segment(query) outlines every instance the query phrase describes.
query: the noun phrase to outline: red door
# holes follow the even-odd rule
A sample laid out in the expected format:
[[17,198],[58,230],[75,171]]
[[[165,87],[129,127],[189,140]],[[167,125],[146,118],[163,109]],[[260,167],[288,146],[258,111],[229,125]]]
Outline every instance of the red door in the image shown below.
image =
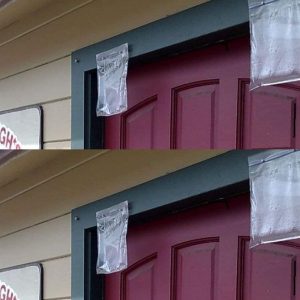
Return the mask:
[[300,138],[299,134],[300,124],[300,119],[295,117],[300,115],[300,84],[290,84],[261,88],[249,93],[249,80],[240,80],[239,102],[240,106],[239,123],[239,143],[240,148],[251,149],[266,148],[264,149],[275,148],[298,148],[300,145]]
[[129,67],[128,86],[129,110],[120,116],[107,118],[106,127],[106,148],[114,149],[118,148],[139,149],[167,149],[171,148],[190,149],[206,149],[213,148],[234,149],[238,147],[247,148],[284,148],[296,145],[300,146],[300,138],[296,139],[296,127],[300,128],[299,120],[295,124],[296,106],[299,102],[300,88],[293,85],[286,86],[282,88],[271,87],[261,91],[253,96],[249,94],[249,58],[250,54],[248,38],[233,41],[208,48],[142,65]]
[[105,300],[202,300],[281,300],[300,299],[296,288],[300,287],[300,278],[296,277],[296,270],[299,266],[300,245],[295,242],[258,247],[253,251],[248,250],[248,237],[244,237],[249,234],[249,212],[248,197],[245,196],[229,201],[229,205],[221,204],[215,204],[170,216],[156,221],[129,228],[128,244],[129,268],[123,272],[106,276]]

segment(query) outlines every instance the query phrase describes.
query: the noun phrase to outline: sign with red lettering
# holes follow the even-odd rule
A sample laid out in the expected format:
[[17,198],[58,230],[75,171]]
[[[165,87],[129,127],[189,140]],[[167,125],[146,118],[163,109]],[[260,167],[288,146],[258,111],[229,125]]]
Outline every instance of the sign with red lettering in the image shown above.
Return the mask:
[[14,288],[12,288],[4,282],[1,282],[0,280],[0,299],[3,300],[19,300],[18,296],[17,295],[13,289]]
[[42,276],[42,269],[40,265],[36,264],[37,265],[29,265],[0,271],[0,300],[42,300],[42,284],[41,280]]
[[42,149],[42,111],[40,107],[30,107],[24,109],[9,111],[0,113],[0,149],[14,150],[27,149]]

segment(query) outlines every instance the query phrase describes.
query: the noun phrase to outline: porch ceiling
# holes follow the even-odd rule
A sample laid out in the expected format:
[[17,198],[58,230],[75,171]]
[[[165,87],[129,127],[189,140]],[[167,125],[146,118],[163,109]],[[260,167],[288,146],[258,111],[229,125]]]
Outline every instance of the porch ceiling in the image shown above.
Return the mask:
[[[94,150],[73,151],[55,150],[51,151],[29,151],[0,167],[0,235],[7,234],[64,214],[69,213],[73,209],[80,206],[117,193],[200,162],[221,154],[223,151],[127,151]],[[15,218],[15,210],[27,213]]]
[[[20,151],[0,150],[0,190],[6,186],[11,184],[31,172],[35,169],[44,165],[50,160],[53,160],[57,155],[57,153],[51,151]],[[45,154],[41,156],[42,152],[45,152]]]
[[21,0],[17,0],[13,1],[13,0],[12,1],[7,4],[9,5],[5,5],[2,9],[0,7],[0,29],[4,29],[3,28],[12,24],[21,19],[27,15],[31,13],[33,13],[37,10],[45,6],[54,0]]
[[[82,182],[82,175],[87,178],[93,181],[93,177],[99,182],[98,186],[101,187],[101,182],[106,182],[110,179],[112,180],[122,175],[126,176],[134,171],[136,182],[145,181],[158,177],[188,166],[211,158],[217,155],[224,153],[224,151],[207,150],[197,151],[128,151],[95,150],[73,151],[64,150],[42,151],[36,151],[0,151],[0,204],[4,196],[10,196],[16,194],[34,186],[44,185],[47,181],[58,180],[64,175],[70,178],[70,182]],[[92,169],[96,170],[98,165],[99,169],[99,174],[90,174],[86,164],[91,161],[95,162]],[[77,168],[82,169],[82,173],[75,172]],[[148,169],[148,173],[144,171]]]
[[[39,10],[51,4],[54,6],[58,4],[53,2],[53,0],[0,0],[0,30],[11,25],[16,22],[28,16],[30,18],[34,17],[34,13]],[[65,0],[63,1],[59,0],[63,3],[58,3],[64,5],[67,7],[70,7],[78,5],[78,3],[88,2],[90,1],[70,0]],[[199,0],[199,4],[207,2],[212,0]],[[1,7],[1,1],[3,1],[4,5],[5,6]],[[112,1],[112,6],[115,5]],[[93,0],[91,1],[97,1]]]

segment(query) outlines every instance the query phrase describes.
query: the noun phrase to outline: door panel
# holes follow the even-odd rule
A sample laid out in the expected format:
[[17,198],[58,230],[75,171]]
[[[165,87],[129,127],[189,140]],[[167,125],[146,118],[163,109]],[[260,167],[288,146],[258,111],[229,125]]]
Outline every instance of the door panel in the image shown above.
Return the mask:
[[153,149],[154,145],[155,118],[157,113],[156,105],[157,101],[157,97],[154,97],[147,99],[134,107],[130,110],[123,114],[121,118],[121,142],[122,148],[131,149]]
[[[242,218],[244,215],[238,213],[248,208],[239,205],[245,201],[241,198],[231,202],[229,215],[226,215],[227,208],[225,204],[217,204],[170,216],[151,222],[140,225],[129,227],[128,238],[128,256],[129,268],[121,274],[112,274],[105,277],[106,288],[106,300],[116,300],[123,299],[130,300],[141,299],[161,300],[170,299],[175,300],[194,299],[207,300],[226,299],[231,300],[235,298],[236,260],[236,252],[238,248],[238,240],[232,238],[231,228],[243,228],[247,225]],[[237,213],[236,219],[232,220],[230,216]],[[220,270],[226,270],[225,276],[221,275]],[[231,252],[229,246],[236,250]]]
[[[210,48],[159,60],[155,62],[129,67],[128,82],[128,99],[129,109],[133,109],[146,99],[157,96],[156,110],[154,114],[154,125],[149,131],[149,123],[140,124],[138,132],[134,130],[123,132],[121,122],[122,117],[118,116],[107,118],[106,127],[106,148],[143,148],[149,146],[140,137],[143,130],[145,135],[153,134],[153,149],[161,149],[178,148],[182,149],[205,148],[236,148],[237,97],[238,91],[238,78],[243,78],[248,74],[249,48],[247,39],[233,41],[227,44],[219,45]],[[130,139],[130,143],[121,142]]]
[[[157,287],[154,286],[155,282],[154,281],[155,276],[159,276],[156,271],[157,269],[157,265],[156,254],[155,254],[140,261],[135,264],[130,268],[123,273],[121,279],[122,288],[121,299],[124,300],[142,300],[140,299],[150,300],[154,299],[154,292]],[[135,288],[139,286],[139,289]]]
[[242,140],[241,148],[251,149],[266,148],[294,148],[298,139],[299,129],[298,125],[296,122],[296,110],[300,103],[300,89],[295,85],[287,85],[268,87],[264,87],[249,93],[249,85],[247,81],[241,82],[241,98],[243,102],[243,106]]
[[172,126],[171,143],[173,148],[186,149],[205,149],[214,148],[215,143],[216,103],[219,99],[219,94],[218,81],[209,81],[196,83],[182,87],[173,91],[172,108]]
[[244,250],[242,254],[243,260],[242,264],[243,266],[243,282],[239,300],[270,300],[293,299],[300,299],[298,294],[295,288],[299,287],[299,278],[297,283],[296,280],[296,272],[299,267],[300,247],[298,241],[292,242],[285,242],[276,244],[262,245],[249,251],[249,239],[244,239]]
[[[267,148],[300,148],[300,117],[295,117],[300,115],[300,84],[291,84],[261,88],[250,93],[249,88],[250,64],[250,53],[249,38],[244,38],[217,45],[204,49],[182,54],[152,62],[129,67],[128,84],[128,97],[129,111],[121,116],[106,117],[105,138],[106,148],[113,149],[125,148],[136,149],[165,149],[174,148],[181,149],[210,148],[227,149],[244,148],[248,149]],[[150,112],[143,105],[149,99],[156,99],[154,108]]]
[[299,269],[300,241],[263,245],[250,250],[248,237],[250,216],[249,195],[230,200],[226,203],[213,204],[168,216],[143,224],[129,226],[128,241],[128,256],[129,268],[122,272],[105,276],[105,300],[217,300],[299,300],[300,276],[295,276]]
[[200,294],[203,299],[208,299],[212,300],[215,299],[215,287],[218,269],[218,246],[219,240],[215,238],[216,239],[196,240],[176,246],[172,249],[173,267],[172,273],[173,277],[172,282],[171,299],[182,300],[187,299],[194,300],[198,300]]

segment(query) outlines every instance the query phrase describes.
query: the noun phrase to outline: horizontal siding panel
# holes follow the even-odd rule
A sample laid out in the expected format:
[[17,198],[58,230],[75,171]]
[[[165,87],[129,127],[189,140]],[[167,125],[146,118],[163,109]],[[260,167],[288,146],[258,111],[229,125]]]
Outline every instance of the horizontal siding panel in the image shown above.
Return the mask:
[[162,0],[155,0],[149,1],[145,0],[111,1],[106,0],[102,1],[93,1],[89,4],[28,34],[0,47],[0,78],[15,74],[19,72],[71,54],[72,51],[77,50],[83,47],[97,42],[138,27],[199,4],[206,1],[192,0],[164,0],[162,5]]
[[[41,224],[40,224],[4,237],[0,238],[0,269],[38,261],[42,261],[56,257],[64,256],[70,254],[71,250],[70,246],[71,242],[71,219],[70,214]],[[13,222],[13,218],[9,221]]]
[[44,119],[44,140],[45,142],[61,140],[71,140],[71,99],[67,99],[60,101],[51,103],[43,105]]
[[44,149],[50,149],[48,150],[55,149],[61,149],[66,150],[71,149],[71,140],[67,141],[60,141],[56,142],[44,143]]
[[[71,97],[71,61],[70,56],[59,60],[8,78],[0,80],[0,111],[26,106],[43,103],[50,101]],[[36,44],[32,43],[32,46],[36,47]],[[28,51],[25,51],[27,56]],[[19,58],[13,58],[17,60]]]
[[66,257],[64,258],[48,261],[43,263],[44,277],[44,299],[71,298],[71,257]]

